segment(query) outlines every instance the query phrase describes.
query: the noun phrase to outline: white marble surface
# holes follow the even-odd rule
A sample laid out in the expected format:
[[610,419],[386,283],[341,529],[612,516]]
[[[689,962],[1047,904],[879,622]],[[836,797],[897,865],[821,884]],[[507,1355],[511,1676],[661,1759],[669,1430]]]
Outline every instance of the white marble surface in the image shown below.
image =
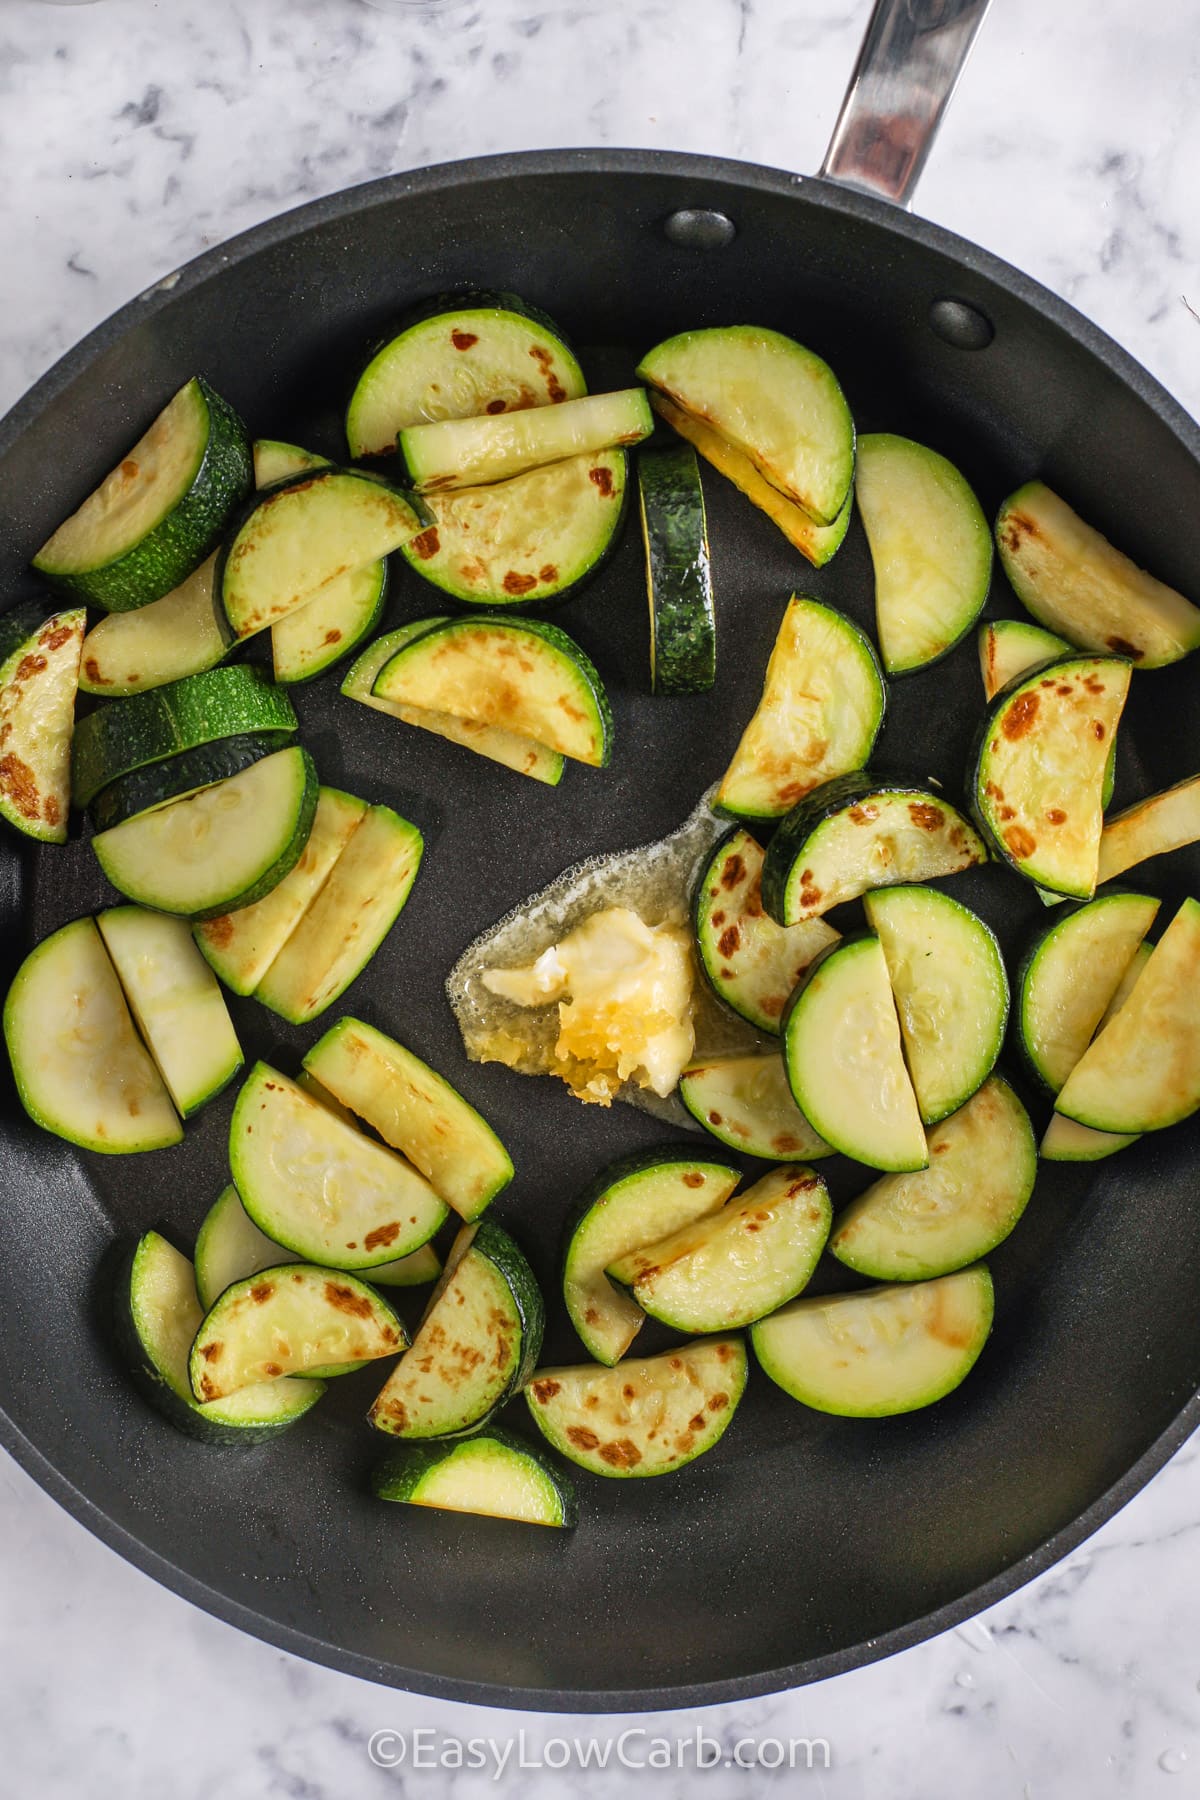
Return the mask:
[[[374,11],[355,0],[116,0],[72,8],[0,0],[0,410],[87,328],[199,249],[301,200],[396,168],[501,149],[586,143],[652,145],[713,151],[807,171],[818,164],[863,25],[866,5],[826,0],[456,0],[436,10]],[[1200,1792],[1200,1603],[1194,1582],[1200,1518],[1200,1459],[1194,1443],[1077,1555],[974,1624],[882,1664],[788,1696],[632,1723],[674,1737],[701,1724],[730,1753],[738,1737],[827,1739],[830,1768],[774,1774],[720,1767],[703,1777],[646,1772],[656,1794],[810,1792],[843,1800],[1102,1799]],[[239,1635],[159,1588],[91,1539],[6,1460],[0,1467],[0,1794],[66,1796],[329,1800],[341,1795],[619,1792],[636,1774],[540,1770],[436,1772],[371,1765],[371,1733],[429,1728],[432,1755],[452,1736],[526,1737],[527,1759],[548,1739],[616,1733],[631,1722],[535,1718],[414,1699],[304,1664]],[[921,210],[1027,269],[1088,312],[1200,413],[1200,0],[1136,6],[1131,0],[997,0],[918,197]],[[646,1756],[649,1738],[631,1738],[626,1757]]]

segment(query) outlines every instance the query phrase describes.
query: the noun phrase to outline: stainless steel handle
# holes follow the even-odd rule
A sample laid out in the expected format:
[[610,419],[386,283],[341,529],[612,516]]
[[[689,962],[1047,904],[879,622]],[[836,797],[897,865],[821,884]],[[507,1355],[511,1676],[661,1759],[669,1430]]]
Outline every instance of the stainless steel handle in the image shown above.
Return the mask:
[[990,0],[877,0],[821,171],[830,179],[908,206],[945,110],[953,94]]

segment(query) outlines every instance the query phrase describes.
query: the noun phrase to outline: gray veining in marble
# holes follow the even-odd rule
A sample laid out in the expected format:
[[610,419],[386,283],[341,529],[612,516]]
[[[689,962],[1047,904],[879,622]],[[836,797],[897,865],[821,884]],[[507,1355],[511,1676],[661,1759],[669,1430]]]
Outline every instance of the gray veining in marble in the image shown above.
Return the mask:
[[[1128,1507],[1075,1555],[978,1621],[887,1662],[801,1692],[683,1715],[618,1722],[508,1714],[403,1696],[303,1663],[238,1634],[158,1587],[88,1536],[6,1459],[0,1463],[0,1797],[243,1800],[430,1795],[460,1800],[487,1793],[617,1796],[635,1782],[660,1795],[816,1794],[831,1800],[1139,1800],[1200,1792],[1200,1459],[1194,1442]],[[498,150],[586,143],[665,146],[726,154],[804,171],[818,166],[866,17],[864,0],[454,0],[440,7],[371,8],[356,0],[109,0],[87,7],[0,0],[0,411],[88,328],[200,250],[294,203],[400,168]],[[1200,0],[1134,5],[1133,0],[996,0],[918,195],[919,210],[1013,261],[1083,309],[1143,361],[1194,414],[1200,411]],[[557,1740],[630,1730],[679,1736],[701,1723],[730,1756],[739,1737],[827,1739],[830,1768],[689,1773],[621,1769],[417,1770],[371,1763],[371,1734],[429,1728],[436,1753],[456,1734],[512,1740],[523,1727],[528,1757]]]

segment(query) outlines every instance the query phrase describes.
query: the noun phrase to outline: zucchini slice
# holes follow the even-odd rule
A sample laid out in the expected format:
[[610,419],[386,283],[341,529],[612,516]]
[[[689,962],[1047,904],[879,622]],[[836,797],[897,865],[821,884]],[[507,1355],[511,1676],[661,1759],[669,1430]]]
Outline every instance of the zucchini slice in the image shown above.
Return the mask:
[[506,481],[427,496],[433,524],[401,549],[401,555],[420,576],[465,604],[479,606],[542,605],[559,602],[599,569],[613,545],[623,518],[627,481],[627,456],[622,449],[575,457],[529,470]]
[[754,1323],[800,1293],[811,1277],[829,1235],[832,1214],[828,1192],[820,1176],[803,1164],[791,1164],[771,1171],[716,1212],[608,1265],[609,1279],[629,1289],[642,1311],[675,1329],[693,1333],[729,1331]]
[[834,1257],[856,1272],[883,1282],[921,1280],[949,1274],[987,1254],[1012,1233],[1033,1191],[1037,1172],[1037,1146],[1027,1112],[1007,1082],[993,1074],[961,1109],[933,1127],[928,1134],[930,1161],[926,1170],[883,1176],[839,1213],[828,1247]]
[[309,838],[319,792],[316,771],[306,750],[292,745],[256,762],[242,773],[94,836],[91,844],[105,876],[125,897],[157,910],[203,920],[254,903],[272,890],[296,864]]
[[1200,645],[1200,608],[1136,566],[1044,484],[1036,480],[1015,491],[1001,506],[996,523],[996,540],[1003,566],[1018,599],[1038,621],[1082,650],[1125,656],[1141,668],[1156,668],[1180,659]]
[[481,1435],[446,1444],[405,1443],[393,1450],[372,1476],[372,1492],[383,1500],[566,1529],[577,1524],[577,1505],[572,1483],[548,1456],[494,1425]]
[[422,422],[512,411],[578,398],[587,392],[582,370],[551,320],[510,293],[468,293],[440,297],[419,309],[418,315],[373,355],[352,393],[345,423],[350,452],[355,458],[395,451],[401,430]]
[[[291,1253],[261,1232],[244,1209],[234,1184],[226,1185],[201,1224],[195,1247],[195,1283],[201,1306],[208,1311],[223,1291],[235,1282],[291,1259]],[[427,1243],[410,1255],[370,1268],[369,1275],[372,1286],[413,1286],[437,1279],[441,1266],[435,1250]]]
[[4,1009],[4,1034],[19,1096],[28,1115],[41,1127],[84,1148],[115,1154],[157,1149],[180,1142],[183,1130],[154,1062],[138,1037],[119,981],[94,921],[84,917],[52,933],[24,959],[8,992]]
[[990,1333],[994,1309],[993,1285],[985,1264],[976,1264],[936,1279],[801,1299],[752,1328],[751,1339],[759,1363],[769,1378],[796,1400],[817,1411],[854,1418],[893,1416],[935,1403],[959,1386],[976,1362]]
[[788,998],[817,954],[838,940],[840,934],[818,917],[792,927],[780,927],[763,910],[761,887],[764,853],[755,839],[741,827],[735,827],[717,844],[694,889],[693,926],[701,966],[718,997],[735,1012],[762,1031],[777,1035]]
[[1125,1003],[1133,989],[1153,951],[1153,945],[1144,940],[1135,950],[1101,1018],[1097,1031],[1102,1030]]
[[1102,883],[1115,879],[1130,868],[1161,854],[1165,854],[1200,840],[1200,775],[1195,775],[1139,802],[1105,822],[1101,835],[1097,881]]
[[[1018,678],[1070,654],[1073,647],[1065,640],[1029,622],[1004,619],[981,626],[979,637],[979,654],[986,699],[990,703],[1000,691]],[[1107,808],[1114,789],[1117,740],[1115,733],[1110,743],[1101,798],[1102,807]],[[1055,903],[1059,896],[1049,896],[1046,903]]]
[[1110,750],[1127,696],[1131,672],[1128,661],[1099,657],[1070,657],[1045,665],[1001,693],[988,710],[977,745],[972,782],[977,816],[1000,856],[1015,870],[1051,893],[1086,899],[1095,891],[1103,819],[1102,798]]
[[309,1022],[333,1003],[370,962],[406,903],[421,864],[424,838],[416,826],[385,806],[372,806],[361,821],[321,887],[255,989],[255,998],[295,1025]]
[[189,1373],[193,1392],[198,1401],[211,1402],[282,1377],[358,1365],[403,1351],[408,1341],[403,1323],[383,1296],[353,1275],[295,1261],[253,1274],[225,1289],[201,1323],[189,1354]]
[[527,1261],[511,1237],[491,1220],[463,1226],[450,1250],[442,1278],[435,1289],[409,1351],[395,1367],[372,1407],[368,1419],[379,1429],[406,1439],[439,1438],[473,1432],[530,1378],[540,1352],[545,1322],[542,1296]]
[[709,1451],[724,1433],[744,1392],[747,1370],[745,1346],[739,1336],[703,1339],[653,1357],[625,1362],[613,1370],[593,1366],[542,1368],[524,1390],[530,1412],[549,1443],[571,1461],[593,1473],[613,1478],[645,1478],[671,1473]]
[[[1141,1134],[1115,1134],[1094,1130],[1055,1112],[1043,1137],[1039,1153],[1044,1159],[1054,1161],[1099,1161],[1136,1142]],[[1124,1004],[1152,953],[1153,946],[1144,940],[1136,949],[1096,1029],[1100,1032]]]
[[475,1220],[513,1178],[514,1170],[510,1156],[491,1127],[448,1081],[399,1043],[352,1017],[340,1019],[304,1056],[304,1068],[340,1102],[368,1124],[388,1144],[402,1153],[424,1174],[438,1194],[466,1220]]
[[[278,621],[271,630],[273,672],[276,682],[287,686],[310,680],[354,650],[367,637],[378,621],[388,591],[388,565],[385,558],[346,571],[325,584],[313,599]],[[279,440],[257,440],[253,446],[255,483],[259,490],[310,471],[331,466],[329,460]]]
[[213,1445],[253,1445],[298,1422],[325,1391],[318,1380],[288,1378],[255,1384],[203,1405],[194,1398],[189,1375],[189,1353],[204,1318],[189,1260],[152,1230],[138,1240],[116,1291],[115,1323],[118,1342],[144,1395],[178,1430]]
[[51,615],[13,650],[0,668],[0,815],[23,834],[45,842],[66,842],[71,791],[71,748],[75,723],[74,710],[87,615],[81,609]]
[[1071,653],[1072,646],[1063,638],[1027,621],[1001,619],[980,625],[978,641],[980,665],[986,700],[990,703],[998,693],[1018,677]]
[[114,697],[133,695],[213,668],[224,659],[233,641],[214,591],[215,551],[173,591],[131,612],[109,614],[92,627],[83,644],[80,685],[84,691]]
[[286,441],[260,438],[255,440],[252,447],[254,486],[259,490],[287,481],[299,474],[333,466],[330,460]]
[[200,955],[185,921],[137,907],[116,907],[98,914],[96,922],[138,1027],[180,1115],[186,1120],[225,1088],[242,1066],[244,1058],[217,981]]
[[950,875],[987,860],[986,846],[964,816],[927,783],[884,778],[864,770],[829,782],[800,802],[782,821],[766,853],[762,876],[762,899],[768,915],[783,926],[794,926],[877,887],[918,883]]
[[987,599],[993,560],[989,526],[975,494],[958,469],[939,453],[904,437],[873,433],[858,439],[854,490],[868,540],[874,570],[877,631],[885,670],[894,675],[922,668],[946,655],[970,630]]
[[817,1134],[794,1102],[781,1056],[774,1051],[764,1055],[740,1055],[693,1064],[682,1076],[678,1093],[689,1111],[710,1134],[737,1151],[768,1161],[787,1161],[801,1157],[813,1159],[833,1154],[832,1148]]
[[345,1124],[356,1129],[354,1115],[307,1070],[302,1067],[296,1077],[296,1084],[323,1105]]
[[1077,1122],[1105,1132],[1127,1134],[1159,1129],[1189,1116],[1200,1107],[1200,1011],[1196,1004],[1197,971],[1200,967],[1200,903],[1190,897],[1184,901],[1154,949],[1123,1006],[1096,1037],[1071,1072],[1056,1101],[1057,1110]]
[[303,1088],[264,1062],[257,1062],[238,1094],[230,1125],[230,1169],[243,1206],[260,1231],[287,1250],[333,1268],[366,1271],[414,1251],[430,1239],[447,1217],[447,1209],[425,1179],[400,1156],[348,1125]]
[[1042,1138],[1039,1154],[1043,1160],[1070,1162],[1091,1162],[1101,1160],[1135,1143],[1141,1134],[1117,1134],[1098,1131],[1067,1118],[1055,1111]]
[[605,450],[637,444],[653,431],[653,419],[644,389],[634,388],[612,393],[588,395],[549,406],[463,418],[447,418],[406,428],[400,432],[400,450],[411,480],[419,493],[471,488],[511,479],[531,469],[577,456],[594,456]]
[[426,629],[446,621],[440,617],[418,621],[381,636],[359,656],[343,681],[340,691],[359,702],[447,740],[551,786],[559,784],[565,760],[559,752],[506,729],[457,718],[452,714],[394,702],[375,695],[372,690],[378,673],[399,649]]
[[242,772],[288,744],[292,732],[265,732],[220,739],[134,770],[102,789],[89,804],[88,811],[95,832],[100,832],[175,801],[190,796]]
[[957,1112],[987,1079],[1001,1050],[1009,1011],[1009,984],[999,946],[988,925],[954,899],[932,888],[906,886],[869,893],[864,900],[867,922],[881,942],[899,1018],[905,1056],[923,1122],[929,1126]]
[[591,661],[568,634],[548,623],[497,615],[451,618],[426,630],[402,645],[376,676],[372,693],[396,704],[422,708],[514,732],[590,766],[605,767],[612,752],[612,717],[605,689]]
[[184,677],[144,695],[140,694],[100,707],[79,721],[72,746],[72,797],[77,805],[87,805],[103,789],[125,775],[209,743],[247,734],[278,733],[282,744],[297,730],[297,719],[289,699],[258,670],[243,664]]
[[1021,1048],[1029,1065],[1046,1089],[1057,1094],[1086,1050],[1145,936],[1153,925],[1160,906],[1158,898],[1118,890],[1074,908],[1041,930],[1025,953],[1017,977],[1017,1027]]
[[646,562],[646,576],[650,621],[650,671],[652,692],[669,694],[708,691],[716,679],[716,622],[705,506],[695,452],[686,446],[664,450],[641,450],[638,459],[640,513]]
[[840,512],[830,525],[818,525],[808,513],[767,481],[744,452],[735,448],[706,423],[677,406],[664,394],[651,392],[651,408],[719,472],[728,479],[781,530],[786,538],[816,568],[828,562],[846,537],[852,509],[852,495],[849,490]]
[[367,803],[333,788],[320,787],[310,835],[295,865],[272,890],[255,904],[209,918],[194,927],[196,943],[213,970],[232,992],[242,995],[253,993],[305,914],[368,811]]
[[885,715],[885,688],[877,658],[864,633],[844,615],[816,600],[793,596],[785,613],[767,668],[762,697],[719,787],[715,805],[719,811],[750,819],[779,818],[815,789],[834,778],[862,768],[870,756]]
[[388,563],[384,558],[343,573],[324,585],[309,601],[276,622],[271,629],[273,674],[276,682],[290,686],[311,680],[352,652],[367,638],[380,619],[388,589]]
[[789,1082],[798,1107],[831,1146],[870,1166],[891,1171],[920,1170],[928,1165],[929,1153],[915,1093],[904,1060],[900,1031],[883,948],[877,936],[867,933],[845,938],[819,958],[790,1002],[783,1027],[783,1054]]
[[175,590],[212,552],[234,509],[250,489],[252,470],[249,442],[238,414],[200,377],[195,377],[176,394],[142,438],[71,517],[63,523],[32,560],[34,568],[59,590],[109,612],[137,609]]
[[[315,598],[327,599],[326,589],[366,565],[374,565],[428,526],[431,516],[417,497],[371,475],[330,466],[304,472],[261,492],[223,548],[216,575],[218,594],[230,629],[238,641],[277,624]],[[377,572],[365,578],[368,595],[378,586]],[[345,599],[344,585],[335,595]]]
[[647,1151],[626,1158],[605,1170],[581,1196],[568,1229],[563,1270],[563,1294],[569,1316],[588,1353],[605,1365],[615,1365],[631,1345],[645,1319],[641,1308],[607,1278],[606,1267],[626,1254],[719,1211],[738,1184],[739,1171],[733,1163],[714,1157],[696,1156],[690,1147]]
[[765,480],[808,513],[818,525],[831,526],[841,512],[853,481],[855,447],[854,426],[847,403],[833,372],[821,358],[783,334],[751,325],[690,331],[661,342],[644,357],[636,370],[639,378],[710,427],[748,458]]

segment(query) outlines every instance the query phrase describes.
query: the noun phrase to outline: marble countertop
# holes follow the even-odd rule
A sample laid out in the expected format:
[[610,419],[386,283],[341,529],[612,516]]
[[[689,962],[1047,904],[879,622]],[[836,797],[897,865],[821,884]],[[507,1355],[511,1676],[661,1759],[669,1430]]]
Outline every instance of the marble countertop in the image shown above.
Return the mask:
[[[1200,1772],[1200,1604],[1195,1581],[1200,1459],[1194,1439],[1131,1504],[1073,1556],[979,1620],[891,1660],[795,1693],[685,1714],[594,1720],[503,1713],[406,1696],[305,1664],[235,1632],[157,1586],[86,1534],[7,1459],[0,1458],[0,1791],[15,1795],[244,1800],[381,1795],[618,1794],[656,1737],[703,1731],[722,1748],[706,1778],[654,1770],[654,1792],[728,1796],[806,1790],[840,1800],[1043,1800],[1195,1793]],[[689,148],[809,171],[819,164],[869,8],[839,0],[564,0],[455,0],[374,10],[360,0],[109,0],[89,7],[0,1],[0,412],[94,323],[201,249],[289,206],[368,177],[461,155],[585,143]],[[993,9],[917,197],[919,210],[1021,266],[1088,313],[1200,414],[1200,0],[1134,9],[1131,0],[1007,0]],[[617,1737],[631,1731],[605,1772],[556,1767],[564,1740]],[[757,1739],[760,1767],[736,1767],[735,1744]],[[452,1746],[469,1738],[496,1740],[473,1753]]]

